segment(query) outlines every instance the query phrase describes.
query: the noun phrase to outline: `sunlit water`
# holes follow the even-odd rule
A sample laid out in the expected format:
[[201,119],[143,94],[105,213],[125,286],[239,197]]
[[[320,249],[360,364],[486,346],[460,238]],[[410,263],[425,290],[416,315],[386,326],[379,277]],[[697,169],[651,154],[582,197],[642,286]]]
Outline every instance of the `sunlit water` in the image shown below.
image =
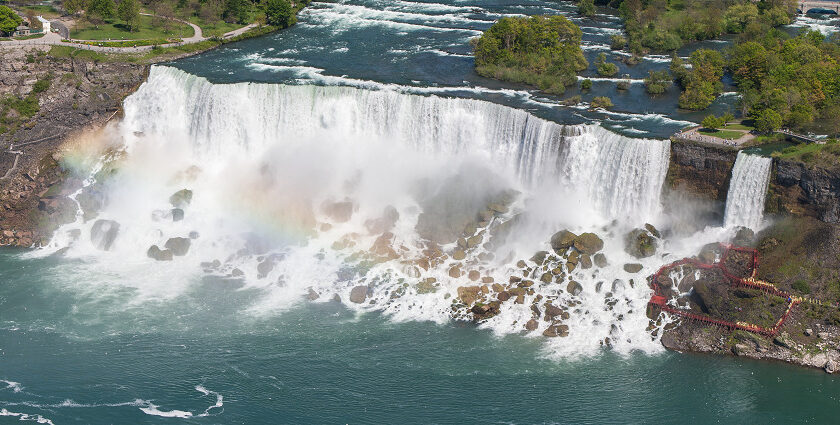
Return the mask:
[[[315,2],[289,31],[225,47],[151,71],[148,83],[126,101],[124,121],[66,152],[66,164],[107,201],[98,218],[117,221],[121,230],[107,253],[98,248],[92,222],[80,218],[59,230],[48,247],[33,252],[1,251],[0,265],[0,420],[52,423],[128,423],[184,421],[202,423],[308,423],[483,422],[530,423],[825,421],[832,417],[839,388],[835,379],[817,372],[760,363],[664,353],[644,314],[649,292],[642,277],[666,262],[695,253],[705,243],[727,238],[734,230],[694,213],[692,205],[662,194],[671,145],[662,138],[698,117],[675,110],[677,89],[655,100],[645,96],[641,80],[648,70],[668,67],[665,57],[651,56],[635,67],[621,67],[633,80],[629,91],[616,92],[616,81],[596,80],[594,89],[582,97],[610,94],[618,112],[595,112],[558,106],[558,98],[474,76],[467,42],[502,15],[566,13],[584,28],[585,49],[591,62],[621,27],[614,15],[580,20],[569,2]],[[416,266],[433,231],[482,209],[501,189],[516,192],[510,208],[476,231],[492,243],[470,250],[462,264],[500,283],[519,271],[515,263],[548,246],[548,239],[556,230],[594,231],[604,239],[609,266],[569,272],[560,285],[538,283],[523,304],[505,303],[501,314],[477,326],[451,308],[451,297],[467,279],[447,276],[452,259],[423,271]],[[539,298],[569,308],[569,337],[549,339],[523,328]],[[640,261],[623,252],[623,234],[649,221],[666,235],[655,256]],[[398,217],[388,228],[396,257],[372,263],[358,257],[380,238],[382,211],[395,211]],[[169,237],[191,237],[188,255],[158,263],[145,255],[151,245],[163,246]],[[168,196],[186,186],[195,194],[181,221],[173,221]],[[762,223],[754,198],[741,194],[731,201],[753,227]],[[351,218],[335,219],[322,206],[344,200],[353,204]],[[348,303],[351,287],[370,287],[365,304]],[[513,236],[494,240],[495,228],[516,217]],[[423,294],[416,284],[429,276],[437,279],[438,291]],[[622,264],[639,261],[643,269],[637,276],[623,271]],[[446,255],[455,250],[455,238],[438,241]],[[572,279],[582,284],[579,295],[562,291]],[[725,110],[734,98],[724,95],[714,108]],[[105,156],[91,146],[107,146]]]

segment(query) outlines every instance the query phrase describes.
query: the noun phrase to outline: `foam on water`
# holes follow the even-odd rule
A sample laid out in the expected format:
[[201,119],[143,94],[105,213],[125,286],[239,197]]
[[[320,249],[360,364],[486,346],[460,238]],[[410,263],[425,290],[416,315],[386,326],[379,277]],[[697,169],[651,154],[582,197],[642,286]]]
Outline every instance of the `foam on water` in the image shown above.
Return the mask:
[[[204,274],[226,276],[262,294],[246,311],[252,316],[274,315],[302,301],[308,295],[318,302],[339,298],[351,309],[381,312],[396,321],[427,320],[442,323],[466,315],[451,308],[459,287],[476,284],[465,277],[451,277],[454,265],[500,283],[523,272],[516,260],[529,258],[538,250],[550,250],[548,238],[563,227],[576,232],[594,231],[604,239],[608,266],[589,270],[568,268],[564,282],[535,284],[520,304],[505,303],[500,314],[480,324],[499,334],[520,333],[535,309],[548,301],[568,309],[569,336],[548,342],[546,355],[567,357],[597,353],[605,343],[618,352],[662,350],[646,329],[645,308],[650,291],[642,278],[662,264],[658,256],[638,261],[624,252],[623,234],[645,222],[662,223],[660,196],[669,158],[669,141],[627,138],[595,125],[563,126],[515,109],[483,101],[410,94],[383,84],[370,91],[351,87],[293,86],[248,83],[217,85],[173,68],[154,66],[146,83],[125,102],[125,118],[112,137],[111,158],[100,163],[90,177],[107,202],[97,218],[119,222],[119,233],[108,251],[99,250],[91,237],[95,220],[78,221],[59,230],[42,255],[58,252],[83,260],[70,275],[83,276],[91,292],[108,293],[102,287],[128,287],[138,295],[134,303],[178,297]],[[455,240],[464,225],[498,195],[505,190],[511,203],[473,231],[485,242],[467,251],[464,260],[454,261]],[[159,263],[146,256],[150,245],[162,247],[170,237],[192,237],[187,255]],[[194,192],[181,221],[172,220],[169,196],[184,187]],[[361,284],[369,288],[364,304],[349,303],[351,290]],[[141,406],[150,414],[179,416],[190,412],[163,410],[152,404]],[[689,242],[675,250],[662,246],[675,256],[692,254],[697,245]],[[447,255],[420,268],[432,246]],[[395,218],[385,229],[374,230],[389,209]],[[623,263],[642,263],[641,274],[626,273]],[[578,295],[566,291],[566,284],[574,280],[583,287]],[[436,281],[433,292],[417,286],[430,278]],[[346,212],[336,215],[329,206],[344,202]],[[535,336],[551,323],[540,321]]]

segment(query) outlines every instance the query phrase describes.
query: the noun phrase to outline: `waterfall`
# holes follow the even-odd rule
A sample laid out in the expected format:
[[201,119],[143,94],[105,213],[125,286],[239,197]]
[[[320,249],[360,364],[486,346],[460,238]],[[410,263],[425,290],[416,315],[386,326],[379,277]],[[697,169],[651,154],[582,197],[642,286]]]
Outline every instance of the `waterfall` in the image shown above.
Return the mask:
[[493,163],[510,169],[525,184],[559,184],[580,189],[594,209],[611,218],[639,217],[643,220],[658,212],[661,188],[669,163],[670,141],[628,138],[608,131],[597,125],[566,126],[536,117],[525,111],[484,101],[405,94],[395,90],[374,91],[332,86],[296,86],[249,83],[219,85],[170,67],[154,66],[147,82],[125,102],[125,125],[132,131],[169,138],[180,137],[189,140],[195,155],[201,158],[226,158],[235,153],[291,141],[335,134],[358,143],[373,140],[386,140],[401,143],[420,153],[455,156],[481,154]]
[[747,154],[741,151],[737,156],[732,172],[725,210],[724,227],[729,228],[739,226],[747,227],[754,230],[760,229],[762,223],[767,189],[769,183],[772,158]]

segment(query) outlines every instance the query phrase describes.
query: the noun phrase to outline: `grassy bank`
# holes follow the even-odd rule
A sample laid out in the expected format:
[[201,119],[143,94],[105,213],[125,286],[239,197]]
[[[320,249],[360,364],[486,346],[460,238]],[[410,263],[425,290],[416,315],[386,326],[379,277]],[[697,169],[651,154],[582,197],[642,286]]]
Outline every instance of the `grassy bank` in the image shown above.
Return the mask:
[[[160,18],[142,15],[139,17],[140,25],[137,31],[130,31],[125,22],[118,20],[111,20],[97,26],[83,21],[78,21],[71,32],[71,38],[81,40],[129,40],[179,38],[187,38],[194,35],[194,30],[188,25],[181,22],[170,20],[165,22]],[[169,26],[168,31],[164,26]]]

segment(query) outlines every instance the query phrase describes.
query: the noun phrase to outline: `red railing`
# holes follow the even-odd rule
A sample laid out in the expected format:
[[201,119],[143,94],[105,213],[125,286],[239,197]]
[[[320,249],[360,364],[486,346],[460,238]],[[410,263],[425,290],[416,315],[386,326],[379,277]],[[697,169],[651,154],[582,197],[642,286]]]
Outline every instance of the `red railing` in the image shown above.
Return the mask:
[[[692,258],[686,258],[661,267],[652,277],[650,282],[654,292],[649,303],[659,308],[663,311],[692,320],[732,329],[738,329],[769,336],[776,336],[788,318],[794,306],[800,303],[800,300],[781,290],[769,283],[755,280],[758,266],[758,254],[756,250],[742,247],[736,247],[725,244],[719,244],[724,249],[720,261],[711,264],[707,264]],[[760,290],[768,294],[778,296],[787,300],[788,304],[786,311],[772,328],[763,327],[750,323],[726,321],[680,309],[668,305],[668,297],[661,290],[658,279],[664,272],[684,265],[690,265],[696,268],[705,269],[718,269],[733,284]],[[726,268],[726,262],[731,251],[748,253],[752,254],[750,276],[746,278],[736,277]]]

